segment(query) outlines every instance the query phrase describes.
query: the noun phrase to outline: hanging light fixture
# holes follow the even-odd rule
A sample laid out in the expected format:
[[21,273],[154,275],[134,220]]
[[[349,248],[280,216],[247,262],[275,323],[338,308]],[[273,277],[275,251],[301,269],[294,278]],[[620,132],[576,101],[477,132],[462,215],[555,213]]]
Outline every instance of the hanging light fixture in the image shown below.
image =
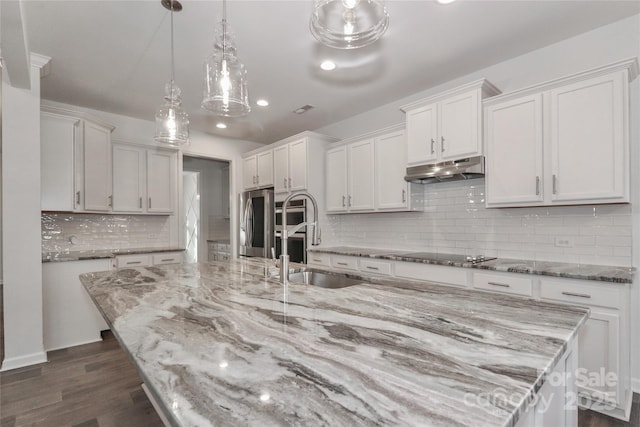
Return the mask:
[[386,32],[389,22],[389,16],[385,6],[383,0],[315,0],[315,5],[310,20],[310,31],[317,40],[329,47],[343,49],[351,49],[363,47],[375,42]]
[[226,0],[223,0],[223,18],[219,27],[216,32],[216,38],[213,49],[213,53],[207,59],[204,66],[204,91],[202,103],[203,108],[212,112],[219,116],[230,117],[241,117],[247,115],[251,110],[248,98],[247,81],[247,73],[246,69],[236,56],[235,44],[231,38],[227,20]]
[[181,91],[174,81],[174,43],[173,12],[182,10],[182,5],[176,0],[161,0],[162,5],[170,11],[171,19],[171,77],[170,82],[165,85],[165,103],[156,110],[155,118],[156,122],[155,140],[162,143],[173,145],[183,145],[189,143],[189,121],[188,116],[181,107]]

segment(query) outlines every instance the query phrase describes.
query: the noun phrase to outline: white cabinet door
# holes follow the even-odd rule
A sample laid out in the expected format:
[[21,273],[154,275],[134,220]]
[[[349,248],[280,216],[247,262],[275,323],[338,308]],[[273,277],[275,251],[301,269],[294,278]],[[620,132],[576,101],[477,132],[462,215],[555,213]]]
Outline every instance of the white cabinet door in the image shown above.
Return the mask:
[[252,189],[257,187],[257,182],[256,178],[257,174],[257,156],[254,155],[247,158],[243,159],[243,187],[245,190]]
[[343,212],[347,211],[346,200],[348,190],[347,185],[347,171],[348,167],[347,160],[347,146],[342,146],[337,148],[331,149],[326,152],[326,171],[325,175],[326,207],[327,212]]
[[146,150],[142,148],[136,147],[130,145],[113,143],[113,212],[144,212],[143,202],[146,180],[146,170],[145,166],[146,158]]
[[404,178],[406,170],[407,160],[407,154],[404,131],[400,131],[378,137],[375,140],[375,208],[379,210],[389,210],[406,209],[410,206],[409,199],[409,183]]
[[626,126],[624,112],[626,83],[626,72],[619,72],[586,80],[554,89],[549,92],[551,106],[550,135],[552,186],[552,202],[579,201],[594,199],[617,201],[629,201],[626,175],[628,160],[625,156],[625,139],[624,130]]
[[275,193],[283,193],[288,191],[289,185],[289,145],[284,145],[274,149],[273,155],[274,161],[273,160],[274,174],[274,189]]
[[[615,402],[620,406],[624,404],[622,384],[623,380],[619,354],[620,344],[620,315],[614,311],[606,311],[593,306],[587,324],[581,329],[579,339],[579,367],[584,370],[578,385],[579,392],[592,396],[593,400]],[[602,383],[587,381],[591,373],[594,379],[602,380]],[[616,375],[616,381],[607,381],[607,375]],[[605,373],[604,379],[600,374],[603,368]]]
[[540,204],[543,200],[543,151],[542,94],[536,94],[488,106],[485,111],[487,165],[486,182],[487,206],[514,206],[532,204]]
[[441,102],[439,111],[440,123],[439,121],[440,138],[438,146],[440,160],[444,161],[448,160],[477,155],[482,153],[481,138],[479,93],[476,89],[447,99]]
[[307,139],[303,137],[303,139],[289,143],[289,156],[288,160],[289,166],[289,191],[294,191],[305,190],[307,187]]
[[437,117],[437,104],[430,105],[410,110],[406,112],[407,139],[408,153],[408,164],[414,164],[423,163],[431,161],[435,161],[438,157],[437,146],[438,142]]
[[259,187],[268,187],[273,186],[274,182],[273,171],[273,150],[268,150],[270,151],[263,152],[256,155],[257,163],[256,169],[257,173],[257,178],[256,180]]
[[347,201],[347,205],[350,211],[370,210],[374,210],[374,139],[370,139],[351,144],[348,147],[349,152],[348,175],[349,189]]
[[52,211],[73,211],[80,208],[82,193],[76,187],[76,144],[81,144],[81,132],[80,127],[82,122],[76,118],[42,112],[41,117],[41,123],[40,127],[41,137],[41,209]]
[[112,205],[112,178],[111,155],[111,130],[85,119],[84,126],[84,210],[89,211],[99,211],[106,212],[111,211]]
[[177,153],[172,151],[147,151],[147,212],[152,213],[162,213],[169,214],[174,212],[176,188],[177,184],[176,178],[177,160]]

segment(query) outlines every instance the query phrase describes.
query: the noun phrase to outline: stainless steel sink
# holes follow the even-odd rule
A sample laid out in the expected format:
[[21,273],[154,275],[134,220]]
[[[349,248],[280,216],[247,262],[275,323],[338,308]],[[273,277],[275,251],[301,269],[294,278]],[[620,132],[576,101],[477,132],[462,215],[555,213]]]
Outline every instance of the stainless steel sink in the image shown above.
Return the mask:
[[363,280],[354,278],[345,277],[340,275],[317,271],[308,270],[289,274],[289,282],[296,282],[324,288],[330,288],[334,289],[338,288],[342,288],[355,285],[368,283]]

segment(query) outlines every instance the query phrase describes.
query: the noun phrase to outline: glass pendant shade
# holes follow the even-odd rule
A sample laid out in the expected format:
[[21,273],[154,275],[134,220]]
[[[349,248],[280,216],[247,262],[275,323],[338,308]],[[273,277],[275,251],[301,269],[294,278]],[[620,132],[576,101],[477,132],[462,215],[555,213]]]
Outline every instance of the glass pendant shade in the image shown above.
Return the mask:
[[313,12],[310,21],[310,31],[317,40],[330,47],[341,49],[351,49],[363,47],[375,42],[386,32],[389,24],[389,15],[382,0],[316,0]]
[[230,117],[241,117],[247,115],[251,110],[249,102],[247,84],[247,73],[246,69],[236,56],[236,48],[230,35],[228,26],[226,22],[226,7],[224,17],[216,33],[217,35],[212,54],[206,60],[204,66],[204,90],[202,104],[203,108],[219,116]]
[[165,103],[157,109],[155,116],[156,125],[155,140],[159,142],[171,145],[183,145],[189,143],[189,121],[187,113],[182,109],[181,104],[180,90],[174,83],[167,83],[166,88]]

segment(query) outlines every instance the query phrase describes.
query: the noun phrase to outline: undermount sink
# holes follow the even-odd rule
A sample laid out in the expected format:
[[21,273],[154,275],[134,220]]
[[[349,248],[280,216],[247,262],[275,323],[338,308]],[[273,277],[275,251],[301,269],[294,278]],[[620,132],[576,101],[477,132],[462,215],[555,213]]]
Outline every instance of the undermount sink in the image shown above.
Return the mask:
[[323,272],[309,270],[305,271],[299,272],[289,274],[289,281],[301,283],[324,288],[332,288],[330,289],[342,288],[355,285],[368,283],[366,281],[359,279],[346,277],[339,275]]

